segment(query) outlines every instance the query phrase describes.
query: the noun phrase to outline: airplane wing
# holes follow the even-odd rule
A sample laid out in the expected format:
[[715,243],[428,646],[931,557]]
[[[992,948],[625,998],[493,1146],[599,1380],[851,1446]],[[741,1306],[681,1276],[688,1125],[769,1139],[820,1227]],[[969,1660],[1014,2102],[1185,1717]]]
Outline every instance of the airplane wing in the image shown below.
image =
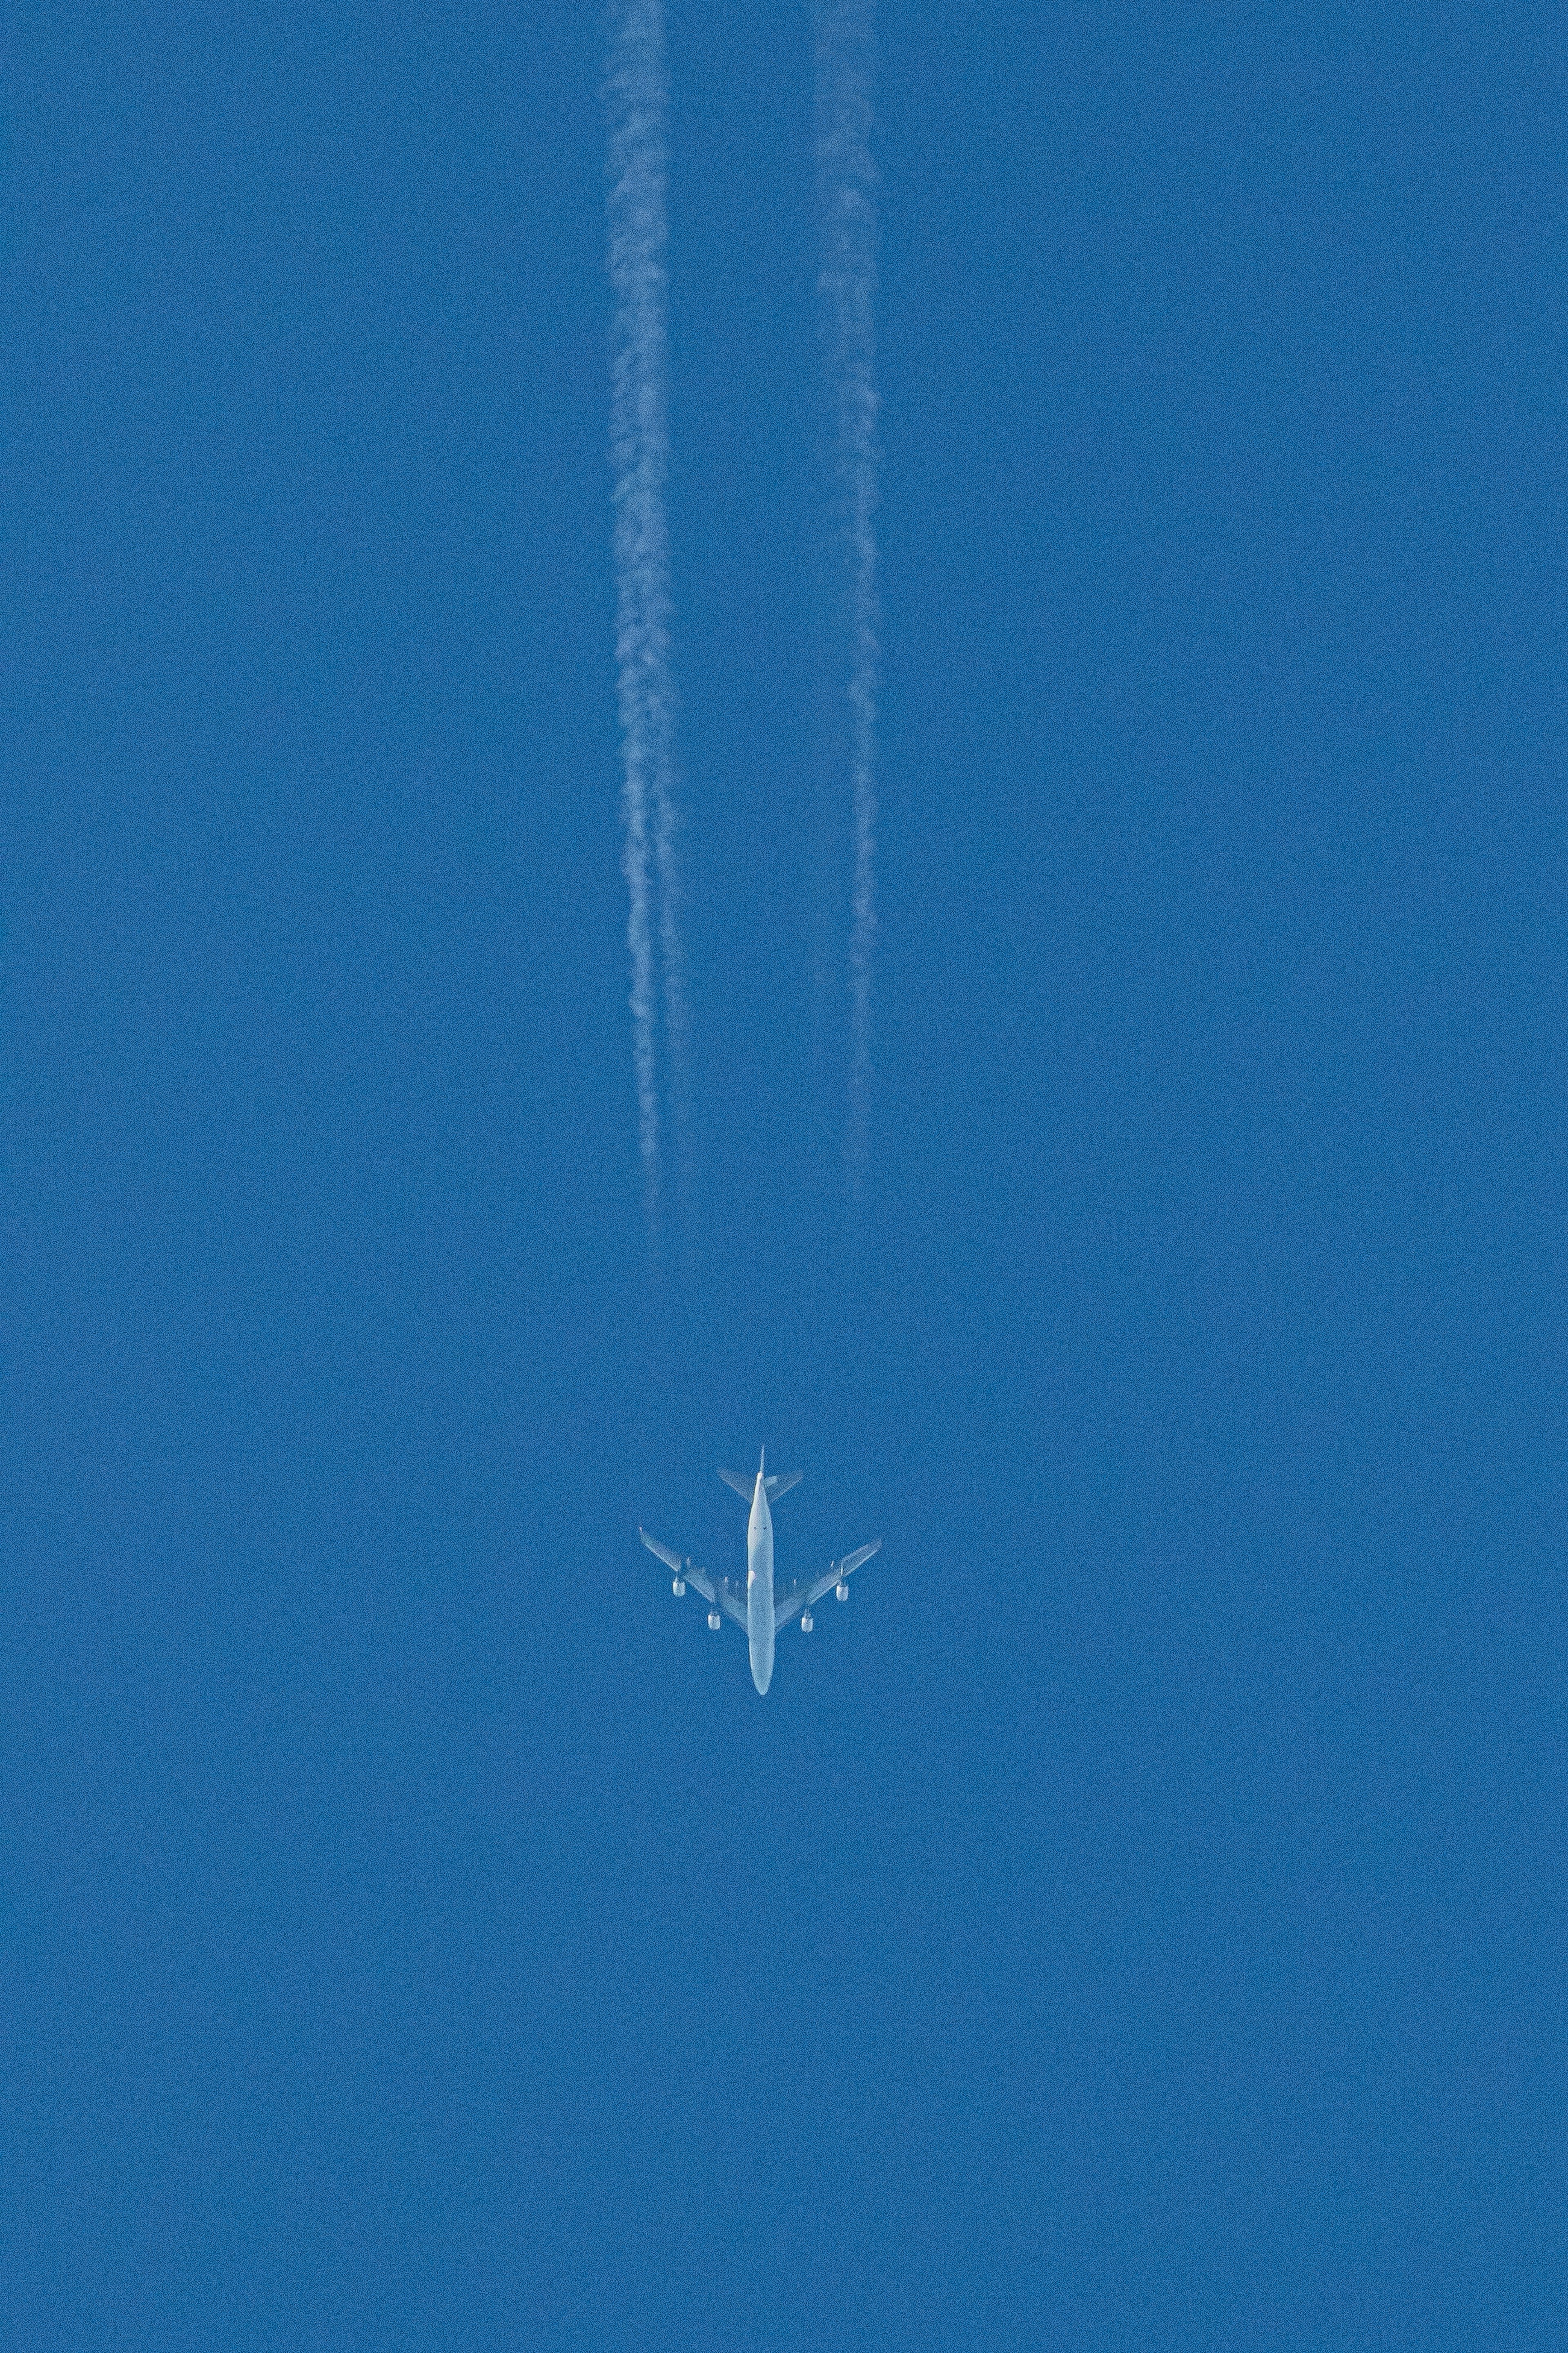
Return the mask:
[[646,1547],[658,1557],[677,1575],[690,1584],[714,1606],[745,1630],[748,1623],[746,1610],[731,1591],[727,1580],[715,1581],[702,1569],[692,1566],[680,1556],[650,1536],[639,1525],[639,1535]]
[[795,1588],[775,1602],[774,1620],[775,1632],[783,1629],[805,1609],[811,1608],[829,1588],[845,1580],[879,1549],[882,1540],[879,1538],[846,1556],[843,1560],[832,1565],[824,1576]]

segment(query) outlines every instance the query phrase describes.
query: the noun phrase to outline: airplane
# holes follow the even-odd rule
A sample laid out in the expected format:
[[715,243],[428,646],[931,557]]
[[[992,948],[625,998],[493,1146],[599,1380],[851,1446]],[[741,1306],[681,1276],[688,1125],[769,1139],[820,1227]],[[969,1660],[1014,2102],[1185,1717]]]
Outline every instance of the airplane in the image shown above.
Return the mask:
[[673,1571],[673,1593],[680,1599],[689,1581],[709,1600],[708,1626],[716,1632],[726,1615],[747,1631],[752,1679],[759,1694],[766,1694],[772,1678],[776,1634],[798,1616],[803,1632],[813,1630],[813,1606],[832,1586],[840,1603],[848,1599],[848,1577],[880,1548],[880,1537],[830,1565],[825,1575],[795,1587],[779,1600],[774,1598],[771,1504],[798,1482],[802,1473],[766,1475],[764,1448],[754,1481],[724,1470],[718,1474],[750,1504],[747,1586],[743,1599],[726,1579],[716,1579],[638,1528],[643,1545]]

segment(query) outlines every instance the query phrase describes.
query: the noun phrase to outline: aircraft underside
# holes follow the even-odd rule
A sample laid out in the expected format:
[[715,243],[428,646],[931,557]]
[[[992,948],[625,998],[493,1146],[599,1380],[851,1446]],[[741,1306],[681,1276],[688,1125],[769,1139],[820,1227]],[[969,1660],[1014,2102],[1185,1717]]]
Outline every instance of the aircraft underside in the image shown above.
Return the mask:
[[708,1624],[717,1632],[726,1615],[746,1630],[752,1680],[760,1695],[767,1692],[773,1676],[777,1634],[796,1618],[805,1634],[813,1631],[813,1606],[832,1586],[839,1602],[848,1599],[847,1577],[880,1548],[880,1537],[830,1565],[826,1574],[793,1588],[780,1598],[774,1588],[771,1502],[795,1483],[801,1474],[766,1475],[765,1454],[752,1481],[728,1470],[719,1474],[751,1504],[747,1539],[747,1583],[743,1597],[726,1579],[718,1579],[638,1528],[643,1544],[672,1570],[675,1597],[683,1597],[689,1581],[709,1601]]

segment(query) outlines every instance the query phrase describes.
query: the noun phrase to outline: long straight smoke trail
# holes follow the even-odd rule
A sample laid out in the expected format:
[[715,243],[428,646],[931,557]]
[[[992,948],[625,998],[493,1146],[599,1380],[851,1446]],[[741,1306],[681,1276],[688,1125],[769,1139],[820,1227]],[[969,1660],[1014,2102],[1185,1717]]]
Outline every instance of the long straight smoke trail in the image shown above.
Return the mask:
[[818,0],[816,39],[816,180],[823,247],[820,280],[834,422],[834,462],[848,558],[848,715],[853,836],[850,960],[850,1042],[847,1166],[853,1192],[861,1188],[867,1161],[873,964],[876,932],[877,717],[880,664],[876,519],[879,469],[874,321],[877,252],[876,174],[870,153],[874,38],[873,0]]
[[689,1146],[687,1015],[677,860],[668,548],[665,505],[668,466],[666,285],[667,109],[662,0],[618,0],[606,90],[609,119],[609,264],[614,299],[611,434],[617,601],[616,654],[624,763],[625,871],[629,892],[628,939],[639,1142],[650,1230],[657,1238],[660,1207],[660,1132],[656,1041],[655,902],[663,976],[665,1026],[678,1140],[683,1157]]

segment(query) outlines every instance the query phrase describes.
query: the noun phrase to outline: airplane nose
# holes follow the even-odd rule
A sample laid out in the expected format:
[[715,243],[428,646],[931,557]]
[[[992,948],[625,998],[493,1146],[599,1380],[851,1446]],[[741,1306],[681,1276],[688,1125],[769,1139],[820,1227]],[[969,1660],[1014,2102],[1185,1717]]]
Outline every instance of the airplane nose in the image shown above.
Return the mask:
[[762,1662],[754,1651],[751,1661],[753,1682],[760,1695],[765,1695],[770,1684],[773,1666],[772,1658]]

